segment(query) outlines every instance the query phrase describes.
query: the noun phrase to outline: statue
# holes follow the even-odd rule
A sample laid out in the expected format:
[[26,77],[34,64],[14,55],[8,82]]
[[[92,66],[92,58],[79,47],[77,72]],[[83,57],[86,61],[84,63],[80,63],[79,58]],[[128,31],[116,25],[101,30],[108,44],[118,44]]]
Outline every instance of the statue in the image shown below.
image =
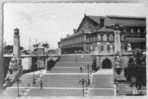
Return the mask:
[[11,85],[16,81],[17,81],[20,76],[22,72],[22,68],[20,54],[20,40],[19,33],[19,29],[15,28],[17,29],[14,29],[14,39],[13,52],[13,56],[10,61],[7,75],[5,79],[4,87],[10,86]]

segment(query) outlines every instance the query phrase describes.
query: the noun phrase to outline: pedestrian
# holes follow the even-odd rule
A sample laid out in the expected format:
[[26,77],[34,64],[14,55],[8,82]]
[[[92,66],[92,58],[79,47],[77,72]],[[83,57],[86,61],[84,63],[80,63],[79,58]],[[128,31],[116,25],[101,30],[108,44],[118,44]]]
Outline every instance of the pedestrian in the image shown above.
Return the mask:
[[82,67],[80,67],[80,73],[82,73]]
[[41,79],[40,81],[40,89],[44,88],[43,87],[43,83]]
[[36,79],[33,75],[33,82],[32,82],[34,86],[36,83]]
[[88,79],[87,82],[87,87],[90,86],[90,79]]

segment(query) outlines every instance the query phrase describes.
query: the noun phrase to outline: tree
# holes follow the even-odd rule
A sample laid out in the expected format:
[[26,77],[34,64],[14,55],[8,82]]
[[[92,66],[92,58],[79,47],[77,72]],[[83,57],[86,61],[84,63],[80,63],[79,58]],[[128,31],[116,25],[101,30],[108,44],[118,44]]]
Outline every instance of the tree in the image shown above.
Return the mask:
[[141,89],[141,86],[145,86],[146,84],[146,56],[142,54],[144,53],[140,50],[138,49],[137,49],[134,54],[135,62],[136,72],[135,76],[136,74],[136,84],[139,89]]
[[22,52],[24,49],[24,47],[21,46],[20,49]]
[[33,46],[35,49],[39,47],[39,43],[35,43],[37,44],[33,44]]
[[133,56],[133,57],[129,59],[128,67],[125,69],[125,75],[127,79],[127,81],[131,83],[131,85],[134,85],[138,88],[136,89],[141,89],[142,86],[146,86],[146,58],[144,54],[143,56],[143,52],[140,50],[138,49],[134,51]]
[[49,44],[48,43],[44,43],[41,45],[45,48],[49,48]]
[[55,61],[52,59],[48,61],[47,64],[47,70],[51,70],[51,68],[55,65]]

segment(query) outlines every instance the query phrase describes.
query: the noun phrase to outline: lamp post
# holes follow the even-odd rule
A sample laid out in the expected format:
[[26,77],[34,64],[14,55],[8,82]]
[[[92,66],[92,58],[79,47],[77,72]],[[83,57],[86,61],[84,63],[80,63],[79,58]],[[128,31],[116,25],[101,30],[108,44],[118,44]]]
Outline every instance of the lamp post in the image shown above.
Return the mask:
[[33,80],[32,84],[35,85],[36,83],[36,82],[35,79],[36,81],[34,71],[33,72]]
[[87,69],[89,75],[89,64],[87,64]]
[[87,86],[91,85],[90,84],[90,77],[89,72],[90,74],[89,64],[87,64],[88,76]]
[[18,92],[17,96],[20,97],[19,86],[20,81],[18,77],[17,77],[16,81],[17,79],[17,92]]
[[85,86],[86,82],[87,84],[87,80],[82,78],[82,80],[81,78],[79,82],[82,86],[82,91],[84,97],[85,95],[85,88],[84,90]]

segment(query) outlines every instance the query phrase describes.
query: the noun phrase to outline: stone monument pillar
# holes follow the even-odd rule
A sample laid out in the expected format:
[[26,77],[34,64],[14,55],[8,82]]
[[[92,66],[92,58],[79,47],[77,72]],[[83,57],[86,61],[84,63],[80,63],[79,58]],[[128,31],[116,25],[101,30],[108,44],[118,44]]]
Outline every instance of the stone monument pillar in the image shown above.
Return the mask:
[[122,76],[123,68],[120,66],[122,65],[121,62],[121,42],[120,35],[122,27],[117,24],[115,24],[114,29],[114,51],[115,55],[114,64],[114,78],[115,82],[118,81],[123,80],[123,74]]
[[20,29],[16,28],[14,30],[14,41],[13,50],[13,54],[14,56],[12,57],[16,58],[18,66],[19,65],[21,65],[21,61],[20,58],[21,60],[20,55],[20,41],[19,30]]
[[13,82],[14,82],[19,79],[20,75],[21,77],[22,69],[21,61],[20,52],[20,40],[19,33],[19,29],[15,28],[17,29],[14,29],[14,37],[13,52],[13,56],[10,61],[9,66],[8,72],[6,78],[5,77],[5,82],[3,86],[4,87],[6,87],[13,84]]
[[116,53],[120,53],[121,51],[121,44],[120,35],[120,31],[119,30],[115,30],[114,33],[114,48],[115,46],[114,52]]
[[20,50],[19,52],[20,42],[19,30],[20,29],[16,28],[14,30],[14,42],[13,51],[14,57],[19,58],[20,56]]

